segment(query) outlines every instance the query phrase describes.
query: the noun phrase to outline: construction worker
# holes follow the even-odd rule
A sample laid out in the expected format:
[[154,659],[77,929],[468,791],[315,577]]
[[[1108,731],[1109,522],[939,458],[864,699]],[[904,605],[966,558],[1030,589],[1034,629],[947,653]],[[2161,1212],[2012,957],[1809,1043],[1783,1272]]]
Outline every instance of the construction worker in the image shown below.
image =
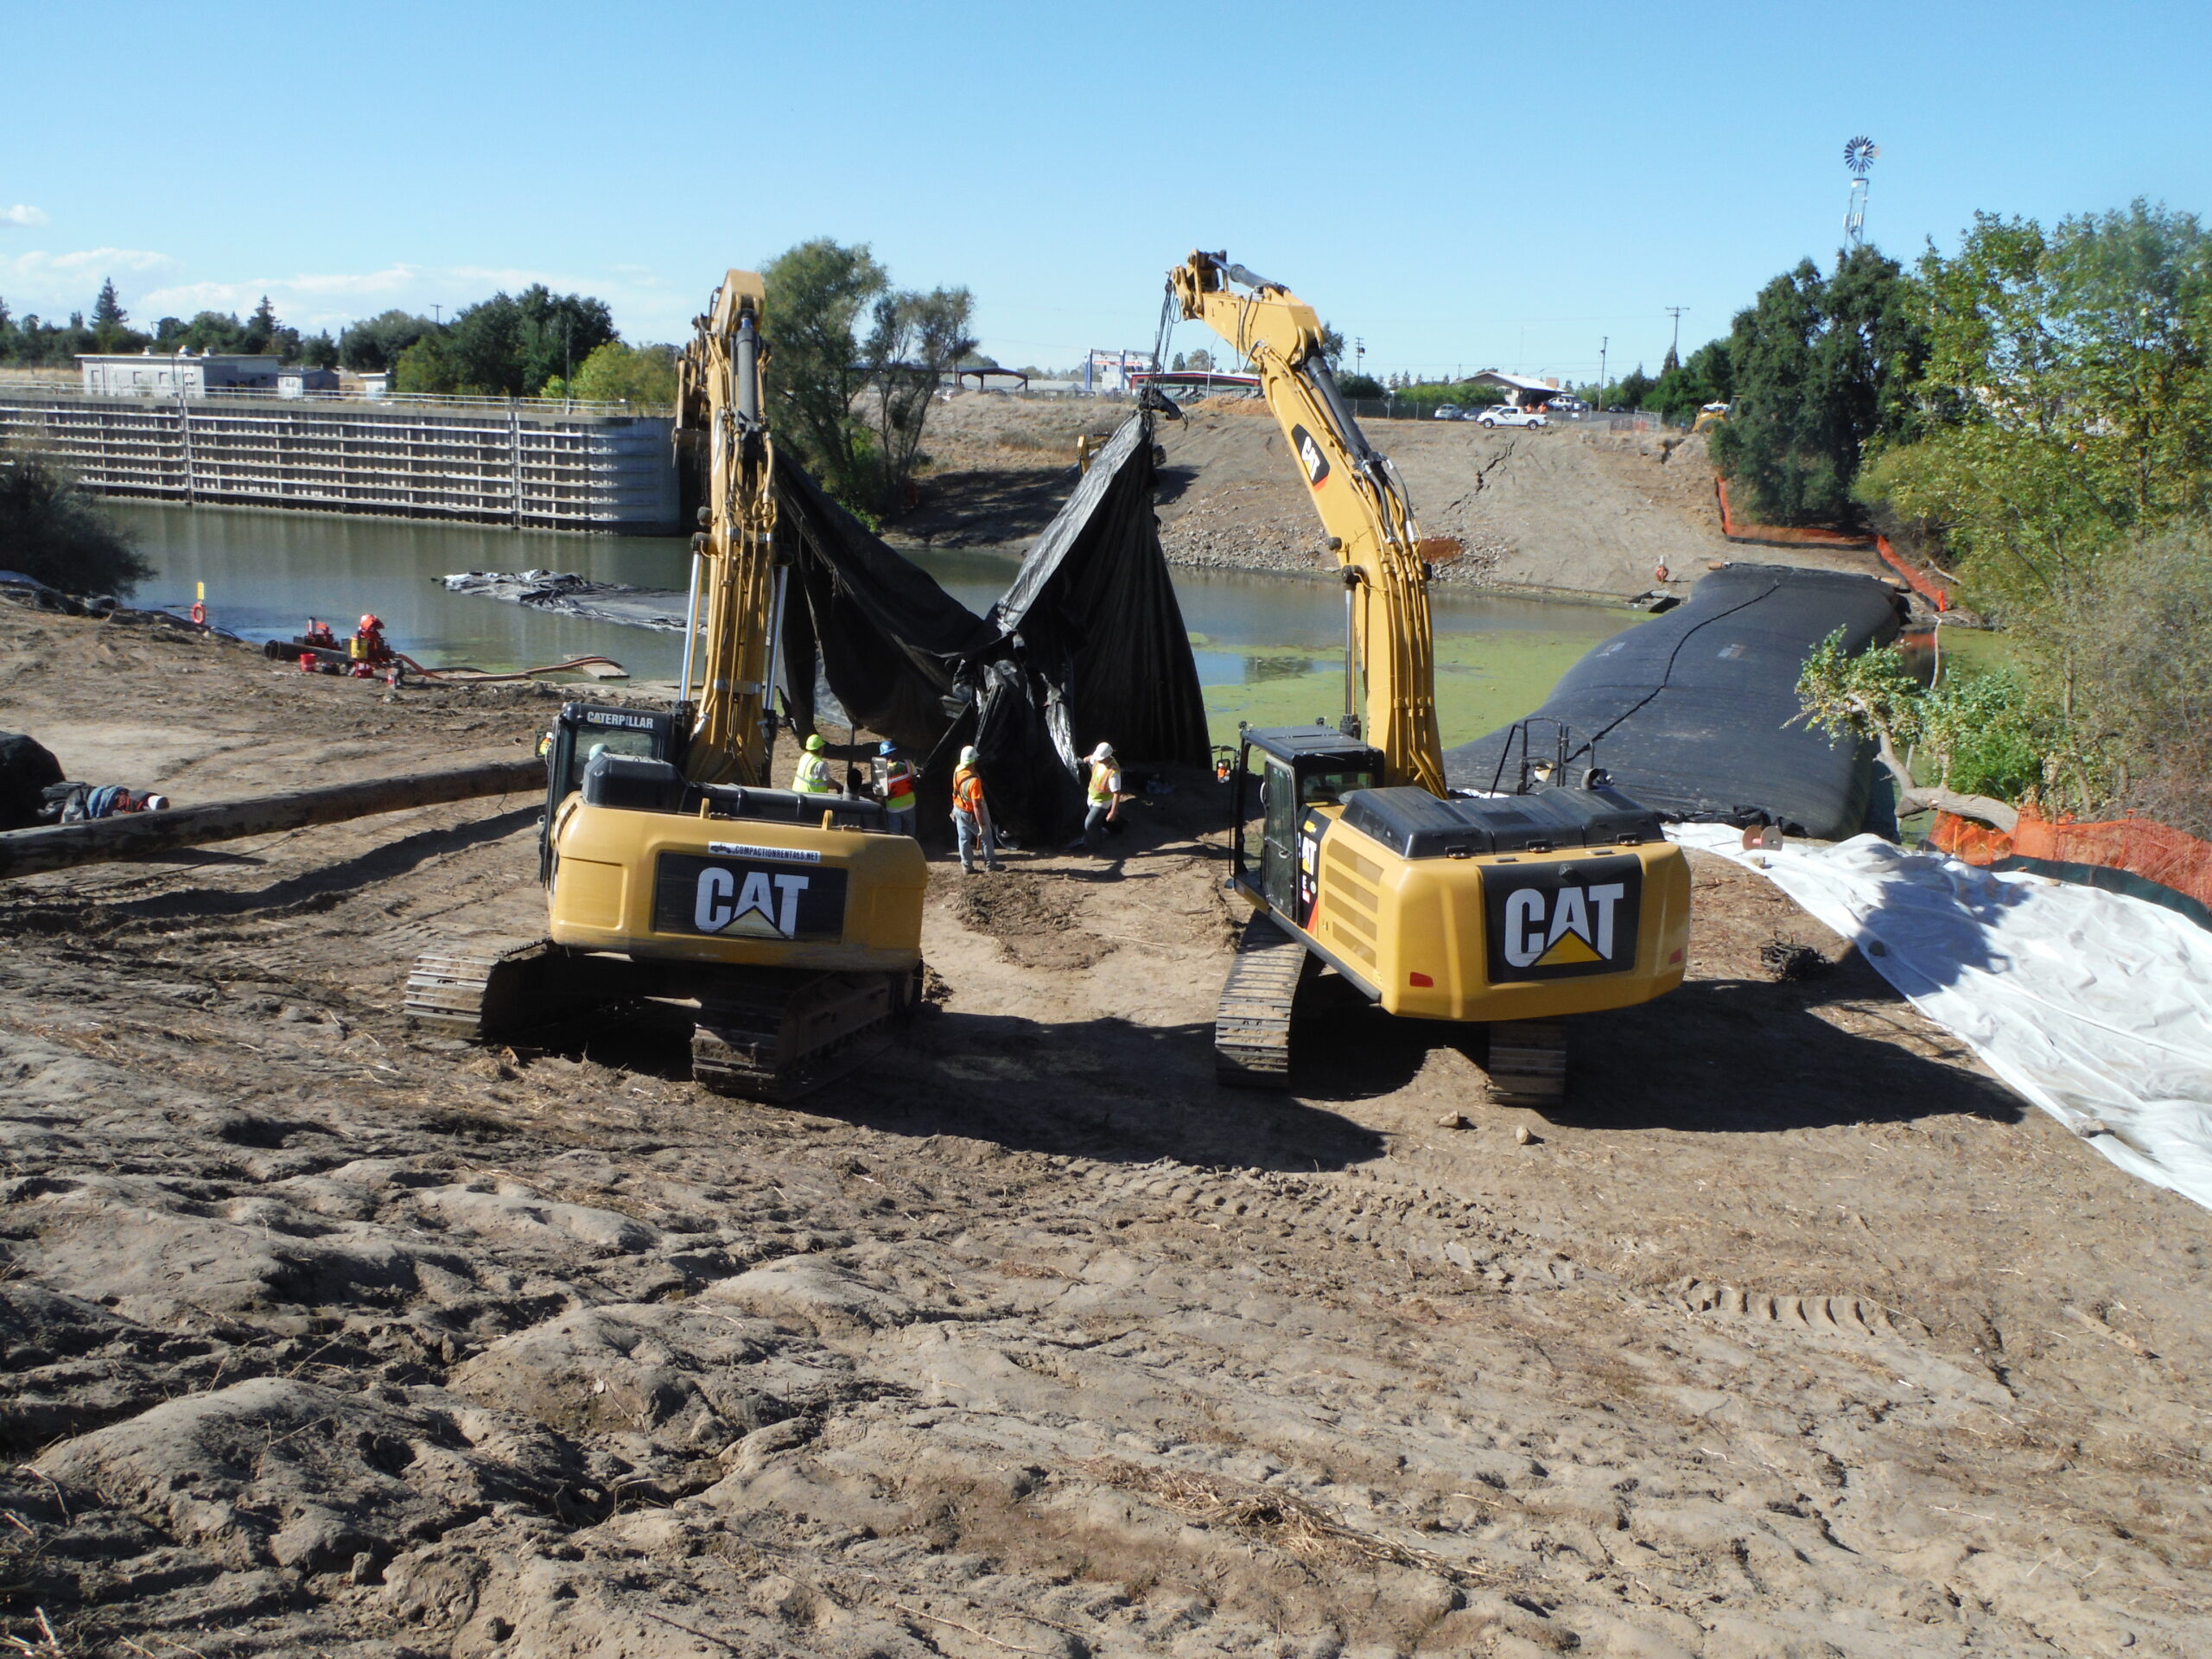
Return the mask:
[[830,777],[825,742],[818,733],[806,737],[798,761],[791,788],[794,791],[804,794],[829,795],[839,793]]
[[1086,791],[1087,807],[1081,840],[1093,856],[1103,856],[1103,824],[1116,819],[1121,798],[1122,778],[1117,760],[1109,743],[1100,742],[1089,757],[1089,777]]
[[913,768],[910,763],[898,756],[896,744],[887,741],[880,744],[879,795],[886,808],[892,831],[912,836],[917,833],[917,798],[914,790]]
[[354,663],[380,665],[391,660],[391,652],[384,634],[380,619],[373,614],[364,614],[359,620],[357,631],[349,642],[348,655]]
[[981,779],[976,769],[977,750],[971,745],[963,748],[952,783],[952,814],[959,858],[964,872],[974,874],[973,850],[980,847],[986,871],[997,870],[993,848],[993,832]]

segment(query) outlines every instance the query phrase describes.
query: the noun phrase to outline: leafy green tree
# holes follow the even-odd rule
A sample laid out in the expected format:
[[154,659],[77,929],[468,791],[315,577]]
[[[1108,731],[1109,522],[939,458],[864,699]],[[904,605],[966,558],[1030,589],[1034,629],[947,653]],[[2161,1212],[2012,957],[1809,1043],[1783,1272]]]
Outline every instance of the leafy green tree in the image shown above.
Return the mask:
[[122,307],[111,278],[105,279],[93,306],[92,327],[96,350],[107,353],[132,350],[147,338],[127,328],[128,316]]
[[1700,347],[1676,366],[1663,372],[1647,399],[1648,405],[1672,422],[1687,423],[1708,403],[1728,401],[1733,386],[1726,340],[1713,340]]
[[421,337],[404,350],[394,365],[392,391],[410,394],[449,394],[461,391],[461,367],[443,331],[434,331]]
[[2034,221],[1979,215],[1955,257],[1930,253],[1921,262],[1921,318],[1930,344],[1916,386],[1921,423],[1871,466],[1861,494],[1936,528],[1980,603],[2012,626],[2030,655],[2050,676],[2068,720],[2086,713],[2076,693],[2088,661],[2080,618],[2126,600],[2109,568],[2135,534],[2212,517],[2212,239],[2194,217],[2136,201],[2126,212],[2069,219],[2047,235]]
[[335,369],[339,363],[339,344],[327,329],[301,340],[298,353],[298,359],[308,367],[318,369]]
[[358,372],[390,371],[395,367],[400,355],[420,339],[436,331],[439,327],[432,320],[395,308],[346,327],[339,335],[339,361],[343,367]]
[[1751,510],[1771,521],[1787,524],[1843,523],[1854,518],[1852,488],[1869,443],[1910,435],[1917,413],[1911,392],[1929,349],[1917,287],[1896,262],[1864,245],[1844,253],[1827,278],[1809,259],[1767,284],[1752,306],[1736,316],[1728,345],[1733,409],[1713,441],[1714,454],[1728,474],[1750,488]]
[[877,498],[873,438],[853,408],[868,378],[855,329],[863,309],[889,289],[889,277],[865,245],[848,247],[824,237],[798,245],[768,264],[763,274],[766,289],[765,330],[772,349],[762,378],[775,431],[825,487],[849,507],[871,510]]
[[64,592],[87,597],[123,593],[151,574],[151,568],[137,553],[129,535],[113,522],[99,500],[83,491],[57,458],[40,448],[18,443],[0,449],[0,568],[18,570]]
[[864,348],[875,391],[874,428],[878,499],[886,512],[897,511],[921,456],[920,445],[928,412],[944,376],[977,345],[968,331],[974,304],[969,289],[940,288],[925,294],[904,290],[879,296],[873,308],[873,326]]
[[1617,382],[1606,398],[1607,407],[1617,405],[1630,410],[1643,410],[1647,405],[1657,384],[1639,365],[1630,373]]
[[1347,397],[1363,399],[1381,399],[1387,396],[1386,388],[1372,377],[1357,372],[1338,377],[1338,390]]
[[573,381],[568,384],[566,395],[589,401],[622,402],[647,406],[673,405],[677,396],[677,375],[674,352],[666,346],[630,346],[619,341],[607,341],[596,347],[582,362]]

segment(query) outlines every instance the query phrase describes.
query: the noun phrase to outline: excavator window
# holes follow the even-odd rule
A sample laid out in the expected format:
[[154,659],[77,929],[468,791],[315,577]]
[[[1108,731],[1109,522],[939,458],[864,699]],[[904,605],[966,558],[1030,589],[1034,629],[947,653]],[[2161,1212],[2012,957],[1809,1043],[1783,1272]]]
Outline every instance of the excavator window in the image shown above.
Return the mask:
[[1377,779],[1370,769],[1317,772],[1306,773],[1300,779],[1300,797],[1301,804],[1340,804],[1345,795],[1353,791],[1376,787]]

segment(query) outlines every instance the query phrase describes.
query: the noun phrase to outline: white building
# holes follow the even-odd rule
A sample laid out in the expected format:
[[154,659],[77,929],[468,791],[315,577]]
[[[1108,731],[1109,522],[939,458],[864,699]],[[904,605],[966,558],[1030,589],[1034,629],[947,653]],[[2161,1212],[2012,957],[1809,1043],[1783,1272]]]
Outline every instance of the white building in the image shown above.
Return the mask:
[[280,397],[302,397],[311,392],[334,392],[340,390],[340,383],[339,374],[334,370],[295,365],[281,368],[278,372],[276,388]]
[[134,354],[80,354],[78,358],[83,375],[83,389],[87,394],[110,396],[205,396],[210,390],[248,388],[276,391],[281,359],[274,354],[194,354],[188,351],[157,357],[149,351]]

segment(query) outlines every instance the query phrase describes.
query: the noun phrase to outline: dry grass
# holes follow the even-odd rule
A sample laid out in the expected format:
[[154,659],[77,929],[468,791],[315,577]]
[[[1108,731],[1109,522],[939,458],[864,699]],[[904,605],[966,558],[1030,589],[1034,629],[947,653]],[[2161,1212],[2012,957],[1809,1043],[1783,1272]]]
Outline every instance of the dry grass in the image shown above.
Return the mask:
[[1319,1506],[1292,1494],[1254,1484],[1197,1471],[1145,1466],[1123,1459],[1103,1457],[1079,1460],[1073,1465],[1087,1476],[1121,1490],[1136,1492],[1184,1518],[1243,1533],[1310,1565],[1351,1563],[1371,1567],[1388,1565],[1421,1570],[1459,1584],[1488,1581],[1476,1569],[1352,1529]]

